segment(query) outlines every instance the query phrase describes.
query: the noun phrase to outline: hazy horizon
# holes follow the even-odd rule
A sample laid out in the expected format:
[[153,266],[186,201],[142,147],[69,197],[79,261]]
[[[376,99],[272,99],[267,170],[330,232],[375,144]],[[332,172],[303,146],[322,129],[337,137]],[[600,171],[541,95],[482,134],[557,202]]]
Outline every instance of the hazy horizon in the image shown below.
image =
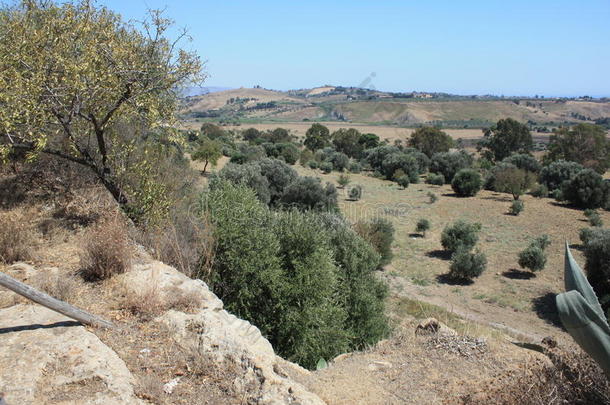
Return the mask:
[[395,92],[440,92],[463,95],[543,96],[547,97],[610,96],[610,82],[606,79],[610,66],[610,2],[597,0],[579,2],[542,0],[533,4],[522,0],[506,3],[475,0],[467,2],[433,1],[428,3],[389,1],[380,4],[361,1],[326,3],[315,0],[305,3],[286,3],[273,0],[255,3],[238,0],[232,2],[145,0],[126,1],[102,0],[99,2],[120,13],[127,19],[141,19],[149,8],[165,8],[167,16],[175,20],[177,27],[187,27],[194,41],[184,44],[208,61],[207,70],[210,76],[203,86],[236,88],[257,86],[278,90],[319,87],[325,84],[348,87],[373,87],[379,90]]

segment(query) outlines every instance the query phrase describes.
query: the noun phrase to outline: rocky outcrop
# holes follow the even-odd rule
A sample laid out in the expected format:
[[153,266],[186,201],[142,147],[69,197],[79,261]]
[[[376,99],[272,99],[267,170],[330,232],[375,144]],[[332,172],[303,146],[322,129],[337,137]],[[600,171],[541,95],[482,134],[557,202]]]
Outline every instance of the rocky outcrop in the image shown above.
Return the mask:
[[10,404],[28,405],[53,403],[60,404],[106,404],[129,405],[144,404],[134,394],[133,387],[134,379],[123,361],[95,335],[74,321],[41,306],[20,304],[0,310],[0,391],[4,391],[6,402]]
[[142,294],[155,288],[161,299],[167,302],[175,301],[178,295],[198,296],[201,302],[197,310],[192,313],[170,310],[156,319],[169,327],[178,343],[185,347],[194,348],[202,356],[211,356],[217,364],[227,364],[240,370],[233,384],[238,392],[243,392],[249,403],[266,404],[289,404],[312,405],[325,404],[317,396],[307,391],[304,387],[287,376],[287,368],[292,373],[308,374],[309,372],[276,356],[271,345],[252,324],[238,318],[224,310],[222,302],[212,293],[203,281],[191,279],[174,269],[159,262],[152,262],[147,264],[135,266],[133,270],[121,276],[124,286],[136,294]]

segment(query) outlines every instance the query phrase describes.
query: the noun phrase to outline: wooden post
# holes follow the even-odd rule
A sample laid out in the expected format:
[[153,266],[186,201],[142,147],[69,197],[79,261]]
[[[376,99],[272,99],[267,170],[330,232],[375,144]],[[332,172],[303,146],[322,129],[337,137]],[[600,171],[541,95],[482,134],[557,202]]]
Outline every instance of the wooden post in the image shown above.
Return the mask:
[[85,311],[77,308],[63,301],[58,300],[23,283],[1,272],[0,273],[0,285],[43,306],[87,325],[96,326],[107,328],[115,328],[112,323]]

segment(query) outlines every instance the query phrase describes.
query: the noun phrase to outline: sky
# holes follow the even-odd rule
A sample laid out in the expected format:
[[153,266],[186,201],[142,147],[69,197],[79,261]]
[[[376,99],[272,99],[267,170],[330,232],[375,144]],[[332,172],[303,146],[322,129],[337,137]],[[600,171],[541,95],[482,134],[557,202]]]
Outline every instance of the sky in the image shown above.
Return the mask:
[[283,90],[332,85],[373,87],[380,90],[402,92],[419,91],[516,96],[610,96],[610,0],[433,0],[339,1],[149,0],[98,0],[128,19],[141,19],[148,9],[165,8],[167,16],[175,20],[178,27],[186,27],[193,40],[182,47],[195,51],[205,60],[208,77],[204,85],[238,88],[259,85],[265,88]]

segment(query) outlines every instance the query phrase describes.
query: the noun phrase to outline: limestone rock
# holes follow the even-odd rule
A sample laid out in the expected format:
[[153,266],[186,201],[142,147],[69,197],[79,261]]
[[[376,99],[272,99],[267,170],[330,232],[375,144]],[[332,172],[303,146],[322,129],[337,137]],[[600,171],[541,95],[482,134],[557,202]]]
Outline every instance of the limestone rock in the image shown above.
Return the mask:
[[204,282],[190,279],[173,268],[158,262],[153,262],[145,265],[135,266],[134,270],[121,276],[127,288],[143,291],[155,287],[163,298],[170,294],[196,294],[201,297],[201,307],[194,314],[171,310],[156,319],[168,326],[177,342],[184,347],[193,348],[203,356],[212,356],[217,364],[231,364],[239,370],[237,378],[233,383],[238,392],[243,392],[249,403],[266,404],[279,404],[321,405],[325,403],[317,396],[309,392],[300,384],[288,378],[283,368],[297,369],[303,374],[309,373],[296,365],[289,363],[275,355],[273,348],[256,327],[246,321],[242,320],[222,309],[222,302],[212,293]]
[[105,345],[92,333],[72,320],[41,306],[33,305],[17,305],[0,310],[0,383],[7,403],[24,405],[52,403],[93,405],[102,404],[133,405],[145,403],[135,397],[133,390],[134,379],[124,363],[115,352]]

